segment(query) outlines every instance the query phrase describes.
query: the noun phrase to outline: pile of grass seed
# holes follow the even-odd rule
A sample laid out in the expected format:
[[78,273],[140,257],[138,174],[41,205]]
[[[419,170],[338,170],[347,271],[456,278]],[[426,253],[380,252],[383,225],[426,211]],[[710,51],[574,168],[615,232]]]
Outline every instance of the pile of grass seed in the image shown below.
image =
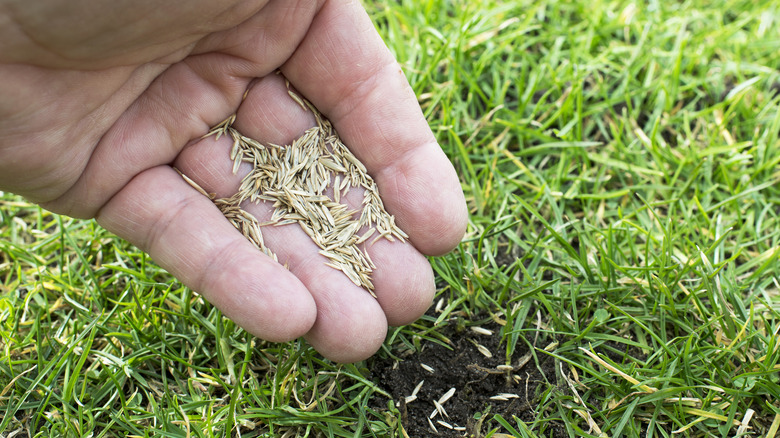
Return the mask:
[[[362,287],[374,295],[374,288],[371,275],[376,267],[365,246],[381,238],[404,241],[409,237],[395,224],[395,219],[385,209],[376,184],[365,167],[341,140],[330,122],[309,102],[289,91],[290,96],[304,108],[314,114],[316,125],[288,145],[263,144],[242,134],[232,126],[237,116],[233,115],[211,129],[207,135],[230,136],[234,141],[229,155],[233,163],[233,172],[237,173],[241,163],[251,163],[252,169],[243,179],[237,193],[230,197],[215,199],[185,176],[186,180],[205,195],[209,196],[233,225],[260,250],[278,261],[277,257],[265,244],[261,228],[267,226],[278,226],[296,224],[318,245],[320,254],[328,259],[326,265],[343,272],[355,285]],[[269,221],[261,222],[241,206],[246,202],[267,202],[272,204],[274,211]],[[355,211],[342,201],[350,190],[356,188],[363,189],[362,207]]]

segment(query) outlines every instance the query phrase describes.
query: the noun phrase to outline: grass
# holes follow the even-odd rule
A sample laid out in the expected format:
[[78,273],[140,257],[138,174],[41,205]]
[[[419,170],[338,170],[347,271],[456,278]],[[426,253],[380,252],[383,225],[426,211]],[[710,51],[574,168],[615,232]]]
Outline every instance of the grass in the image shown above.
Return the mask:
[[[489,414],[482,426],[483,436],[548,436],[554,423],[573,436],[776,436],[780,425],[780,205],[780,139],[780,8],[768,0],[653,2],[646,4],[618,1],[376,1],[366,4],[386,41],[402,63],[437,136],[458,169],[472,214],[467,236],[455,252],[433,260],[442,307],[414,324],[392,330],[379,357],[390,357],[404,350],[418,350],[425,340],[444,342],[443,327],[455,321],[468,326],[492,313],[505,322],[501,334],[508,359],[518,349],[530,349],[536,364],[553,361],[526,417]],[[372,362],[340,366],[325,361],[303,342],[272,344],[248,336],[133,247],[89,222],[55,216],[6,193],[0,206],[0,436],[151,436],[180,437],[322,436],[335,437],[402,436],[400,414],[371,372]]]

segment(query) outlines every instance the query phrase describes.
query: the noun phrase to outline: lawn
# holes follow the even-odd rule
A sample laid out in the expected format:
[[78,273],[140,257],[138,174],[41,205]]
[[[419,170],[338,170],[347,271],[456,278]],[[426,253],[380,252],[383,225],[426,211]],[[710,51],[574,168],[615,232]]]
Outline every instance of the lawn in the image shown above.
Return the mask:
[[381,352],[365,362],[340,366],[323,359],[303,341],[273,344],[249,336],[132,246],[90,222],[53,215],[11,194],[0,194],[0,437],[71,436],[251,437],[594,436],[691,437],[780,436],[780,189],[780,6],[769,0],[653,2],[642,4],[627,1],[367,0],[366,5],[383,37],[399,59],[444,150],[458,169],[471,213],[468,235],[454,252],[431,260],[437,279],[436,302],[426,316],[410,326],[391,329]]

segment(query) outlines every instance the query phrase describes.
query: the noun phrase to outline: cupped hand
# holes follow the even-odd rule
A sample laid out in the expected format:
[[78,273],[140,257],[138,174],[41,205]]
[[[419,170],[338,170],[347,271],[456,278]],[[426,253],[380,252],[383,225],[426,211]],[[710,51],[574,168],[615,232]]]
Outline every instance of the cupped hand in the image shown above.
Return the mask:
[[[357,361],[374,353],[383,342],[388,325],[411,323],[429,307],[434,292],[433,273],[424,255],[439,255],[455,247],[466,229],[466,207],[456,173],[436,142],[402,72],[358,1],[231,0],[102,2],[49,0],[6,2],[0,10],[0,189],[18,193],[54,212],[82,218],[96,218],[101,225],[145,250],[162,266],[252,334],[271,341],[287,341],[303,335],[322,355],[337,361]],[[230,139],[201,138],[211,126],[235,113],[237,130],[262,142],[287,144],[315,122],[311,115],[290,99],[282,76],[326,115],[378,184],[385,206],[409,235],[411,244],[381,240],[366,247],[377,267],[373,275],[376,299],[324,264],[326,260],[298,226],[264,228],[265,242],[279,257],[278,263],[254,248],[222,215],[212,202],[186,183],[173,167],[178,168],[208,191],[226,197],[235,193],[245,168],[233,175],[229,157]],[[268,206],[253,204],[244,207],[260,217],[268,213]],[[361,203],[357,194],[344,202]]]

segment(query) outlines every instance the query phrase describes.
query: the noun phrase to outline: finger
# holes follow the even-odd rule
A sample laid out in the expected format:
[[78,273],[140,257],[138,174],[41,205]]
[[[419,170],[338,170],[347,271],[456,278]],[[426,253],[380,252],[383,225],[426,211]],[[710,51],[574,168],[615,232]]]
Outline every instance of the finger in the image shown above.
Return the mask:
[[229,318],[254,335],[272,341],[285,341],[297,338],[310,330],[316,319],[316,306],[306,288],[297,278],[254,247],[229,223],[211,201],[189,186],[174,170],[167,166],[159,166],[140,173],[102,209],[97,217],[98,222],[107,229],[126,239],[151,255],[157,263],[221,310]]
[[464,234],[467,218],[465,202],[456,173],[436,142],[417,103],[415,96],[398,65],[374,28],[368,16],[357,1],[331,1],[325,3],[316,16],[306,36],[282,70],[299,91],[331,119],[344,141],[365,164],[376,180],[389,211],[396,215],[398,224],[409,234],[415,246],[426,254],[442,254],[457,245]]

